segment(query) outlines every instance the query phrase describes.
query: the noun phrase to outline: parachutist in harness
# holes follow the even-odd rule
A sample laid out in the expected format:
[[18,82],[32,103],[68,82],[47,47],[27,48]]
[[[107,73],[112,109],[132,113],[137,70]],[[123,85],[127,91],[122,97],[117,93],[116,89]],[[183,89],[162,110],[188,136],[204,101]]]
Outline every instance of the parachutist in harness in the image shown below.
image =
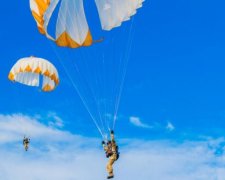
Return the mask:
[[28,151],[30,140],[29,138],[25,137],[24,136],[23,142],[23,146],[24,144],[25,151]]
[[114,162],[118,160],[119,156],[118,147],[115,140],[114,136],[114,132],[112,130],[110,133],[111,140],[108,141],[107,144],[103,140],[102,143],[103,147],[106,154],[106,157],[110,159],[109,160],[106,168],[109,175],[108,175],[107,179],[110,179],[114,177],[113,170],[113,166]]

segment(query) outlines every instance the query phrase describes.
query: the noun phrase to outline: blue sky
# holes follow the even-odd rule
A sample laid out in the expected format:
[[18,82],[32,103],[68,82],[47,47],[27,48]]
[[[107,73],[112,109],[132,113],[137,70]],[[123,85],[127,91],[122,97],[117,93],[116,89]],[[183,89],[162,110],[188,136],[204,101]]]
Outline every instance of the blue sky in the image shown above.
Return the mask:
[[[225,2],[221,0],[210,1],[206,0],[174,0],[170,1],[162,0],[145,1],[142,7],[131,21],[125,22],[123,26],[109,32],[103,32],[100,27],[96,10],[93,2],[85,3],[88,21],[95,39],[105,37],[104,42],[85,48],[70,50],[56,46],[39,33],[30,11],[28,1],[5,1],[0,8],[2,19],[0,31],[1,47],[0,90],[0,130],[0,138],[1,154],[11,157],[16,156],[15,160],[9,159],[4,171],[11,179],[15,179],[6,168],[20,163],[27,158],[30,166],[37,162],[56,172],[59,167],[65,174],[46,177],[44,175],[48,174],[37,168],[36,174],[43,174],[42,179],[51,179],[55,176],[64,177],[64,179],[75,179],[67,170],[67,166],[52,167],[48,163],[62,162],[66,164],[69,158],[68,154],[73,155],[72,149],[76,149],[81,158],[71,160],[71,168],[78,167],[79,161],[90,163],[84,156],[92,151],[97,153],[97,157],[102,158],[98,144],[102,139],[83,105],[68,76],[72,78],[88,102],[91,112],[97,112],[92,103],[91,89],[86,90],[87,84],[94,90],[97,98],[100,102],[104,99],[109,108],[114,103],[109,103],[116,91],[112,91],[116,85],[115,80],[120,80],[118,65],[120,57],[126,55],[129,32],[131,27],[132,46],[129,55],[129,61],[115,129],[120,142],[123,146],[124,158],[118,166],[121,166],[127,162],[132,164],[132,153],[140,154],[137,160],[138,165],[148,167],[146,159],[156,164],[155,174],[145,171],[142,180],[148,180],[149,176],[155,179],[185,179],[190,169],[197,169],[189,179],[203,179],[207,177],[213,179],[224,177],[225,172],[220,168],[224,166],[224,159],[225,95]],[[61,81],[56,90],[50,93],[44,93],[35,88],[28,87],[10,82],[7,78],[10,69],[19,58],[26,57],[32,55],[48,59],[57,67]],[[22,154],[16,155],[16,150],[8,151],[11,146],[19,148],[20,138],[26,133],[33,137],[34,145],[32,151],[34,155],[29,158]],[[84,149],[85,141],[95,144],[93,149],[89,150]],[[120,175],[125,177],[128,171],[133,172],[135,165],[123,171],[121,169]],[[40,150],[40,143],[51,157],[49,160]],[[79,74],[73,66],[77,66],[83,78],[78,78]],[[186,160],[181,157],[184,152],[188,152]],[[199,159],[191,157],[198,157],[203,153],[207,155]],[[86,180],[86,174],[82,171],[81,177]],[[103,177],[95,174],[96,180]],[[217,153],[223,155],[219,160]],[[14,168],[15,175],[20,172]],[[1,169],[0,177],[5,175]],[[27,169],[26,164],[20,170]],[[175,163],[171,167],[171,160]],[[189,169],[184,169],[188,164]],[[204,175],[204,171],[210,173]],[[15,141],[17,145],[12,145]],[[85,163],[81,167],[85,168]],[[135,174],[130,175],[135,178]],[[59,54],[58,58],[55,51]]]
[[[133,20],[133,40],[124,88],[119,111],[120,120],[117,124],[117,128],[121,136],[130,137],[149,138],[161,136],[167,137],[168,133],[163,132],[159,129],[149,130],[138,129],[129,124],[129,116],[136,116],[146,123],[153,124],[166,125],[169,120],[176,128],[177,133],[188,133],[213,135],[218,136],[223,134],[225,111],[225,87],[224,54],[225,38],[225,14],[223,10],[224,3],[220,1],[211,2],[207,1],[174,1],[170,2],[162,1],[146,1]],[[0,74],[0,81],[2,85],[2,90],[0,95],[2,105],[0,109],[2,113],[10,113],[21,112],[26,114],[47,113],[46,111],[53,111],[62,116],[66,123],[68,129],[92,136],[98,135],[87,112],[73,88],[62,66],[54,53],[54,49],[59,52],[60,57],[74,80],[77,75],[70,67],[74,59],[79,59],[83,54],[95,51],[97,55],[85,57],[87,62],[96,61],[104,54],[109,61],[118,61],[117,57],[124,54],[126,49],[116,47],[126,45],[131,21],[127,22],[121,27],[109,32],[101,32],[97,19],[97,14],[93,4],[86,5],[87,17],[95,38],[105,37],[104,45],[97,44],[92,47],[83,49],[76,49],[69,53],[68,59],[64,60],[64,52],[38,33],[35,23],[30,13],[28,1],[11,4],[5,1],[5,6],[1,7],[1,12],[4,18],[1,30],[2,51],[1,56],[3,62]],[[49,59],[57,68],[61,78],[60,86],[52,94],[41,93],[37,89],[24,87],[23,85],[13,84],[8,81],[6,77],[13,64],[20,58],[32,55]],[[104,82],[108,91],[114,84],[110,82],[115,66],[111,69],[107,65],[107,71],[108,82]],[[84,64],[81,59],[77,64],[80,69],[85,73]],[[96,68],[96,64],[90,63],[87,71]],[[91,83],[91,74],[86,74],[85,78]],[[115,47],[116,53],[112,53],[110,46]],[[85,84],[77,83],[78,87],[84,88]],[[10,5],[10,9],[4,8]],[[113,54],[119,54],[112,58]],[[111,99],[110,95],[105,97]],[[85,94],[87,99],[91,99]]]
[[[185,134],[203,134],[215,136],[223,135],[225,112],[225,80],[224,61],[225,55],[224,51],[225,41],[225,14],[223,10],[224,2],[220,1],[213,2],[209,1],[175,1],[170,2],[161,0],[162,1],[146,1],[133,20],[133,40],[124,88],[119,111],[119,119],[116,127],[120,136],[145,138],[162,137],[166,138],[172,136],[160,128],[148,129],[138,128],[129,124],[129,117],[133,116],[150,125],[165,126],[170,121],[176,128],[174,133]],[[72,78],[76,79],[77,74],[70,68],[73,61],[79,59],[77,64],[92,87],[92,75],[85,72],[83,58],[89,63],[87,71],[95,68],[102,62],[92,63],[104,54],[106,61],[117,61],[119,56],[125,54],[126,48],[119,48],[127,43],[129,29],[132,21],[127,22],[121,27],[109,32],[102,32],[97,18],[97,14],[93,4],[86,4],[87,17],[95,39],[105,36],[105,40],[102,44],[96,44],[90,48],[76,49],[69,53],[68,59],[64,58],[64,52],[38,33],[36,26],[29,9],[29,3],[25,1],[12,4],[6,2],[1,8],[1,12],[4,17],[0,35],[2,46],[1,58],[3,63],[0,74],[0,81],[2,85],[0,110],[3,114],[19,112],[27,114],[47,114],[47,111],[55,112],[65,120],[65,127],[75,132],[90,136],[99,136],[87,112],[73,88],[53,49],[59,52],[60,57]],[[60,85],[53,93],[43,93],[34,88],[30,88],[9,82],[6,77],[13,64],[20,58],[31,55],[46,58],[52,62],[58,69],[61,79]],[[107,73],[99,72],[110,78],[105,82],[107,91],[115,85],[110,80],[113,76],[115,64],[113,68],[106,66]],[[85,84],[77,83],[78,87],[85,88]],[[91,56],[81,57],[83,55],[90,52]],[[116,53],[112,53],[113,46]],[[90,100],[89,96],[85,94],[86,98]],[[92,56],[93,51],[97,54]],[[105,97],[111,99],[110,95]],[[10,5],[10,10],[6,8]]]

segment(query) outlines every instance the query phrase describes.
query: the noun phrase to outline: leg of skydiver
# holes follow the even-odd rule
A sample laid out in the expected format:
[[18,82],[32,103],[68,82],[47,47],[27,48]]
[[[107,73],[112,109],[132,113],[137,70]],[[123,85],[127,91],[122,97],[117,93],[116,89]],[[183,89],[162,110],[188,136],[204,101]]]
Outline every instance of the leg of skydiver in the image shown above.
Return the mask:
[[107,166],[107,170],[108,174],[109,174],[107,178],[109,179],[114,177],[113,170],[113,165],[116,160],[116,156],[114,155],[112,155],[109,159]]

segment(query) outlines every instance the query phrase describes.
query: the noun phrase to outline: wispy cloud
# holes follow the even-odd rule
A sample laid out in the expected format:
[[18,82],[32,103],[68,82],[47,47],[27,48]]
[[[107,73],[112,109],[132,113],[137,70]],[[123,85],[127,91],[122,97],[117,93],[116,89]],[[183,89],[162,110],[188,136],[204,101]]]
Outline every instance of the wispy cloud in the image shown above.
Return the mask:
[[62,119],[54,112],[49,112],[47,117],[49,120],[49,125],[53,127],[57,127],[60,128],[64,127],[64,124]]
[[[34,180],[42,179],[51,180],[76,180],[105,179],[107,174],[105,168],[107,161],[99,143],[96,139],[83,137],[78,135],[40,123],[37,119],[27,116],[17,114],[5,116],[0,114],[0,159],[5,161],[0,161],[0,179],[15,180],[21,180],[25,179]],[[174,141],[152,141],[134,140],[130,139],[126,140],[120,139],[119,143],[120,147],[121,157],[115,164],[115,180],[119,179],[123,179],[135,180],[139,179],[144,180],[154,179],[161,180],[198,180],[216,180],[214,179],[222,180],[225,176],[225,142],[224,138],[217,139],[207,138],[201,141],[186,141],[182,143],[178,143]],[[23,134],[25,129],[28,129],[31,136],[31,147],[28,152],[24,152],[20,139]],[[218,148],[220,152],[220,156],[217,154]]]
[[170,122],[168,122],[166,128],[168,131],[174,131],[175,130],[175,126]]
[[138,127],[145,128],[151,128],[153,127],[145,123],[143,123],[139,117],[137,117],[131,116],[133,117],[129,117],[131,118],[129,119],[131,124]]

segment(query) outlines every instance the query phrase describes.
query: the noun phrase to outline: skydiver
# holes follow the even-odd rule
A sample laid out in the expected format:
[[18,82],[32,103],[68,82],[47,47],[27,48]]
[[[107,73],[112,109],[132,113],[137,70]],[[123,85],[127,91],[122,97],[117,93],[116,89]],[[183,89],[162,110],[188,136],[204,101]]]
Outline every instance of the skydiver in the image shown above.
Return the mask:
[[108,139],[107,144],[103,140],[102,143],[103,147],[106,154],[106,157],[110,159],[109,160],[106,168],[108,173],[107,179],[110,179],[114,177],[113,170],[113,166],[114,162],[118,160],[119,156],[118,147],[115,140],[114,135],[114,131],[111,131],[110,134],[111,140],[109,140]]
[[26,151],[28,151],[30,140],[30,139],[24,136],[23,143],[25,150]]

